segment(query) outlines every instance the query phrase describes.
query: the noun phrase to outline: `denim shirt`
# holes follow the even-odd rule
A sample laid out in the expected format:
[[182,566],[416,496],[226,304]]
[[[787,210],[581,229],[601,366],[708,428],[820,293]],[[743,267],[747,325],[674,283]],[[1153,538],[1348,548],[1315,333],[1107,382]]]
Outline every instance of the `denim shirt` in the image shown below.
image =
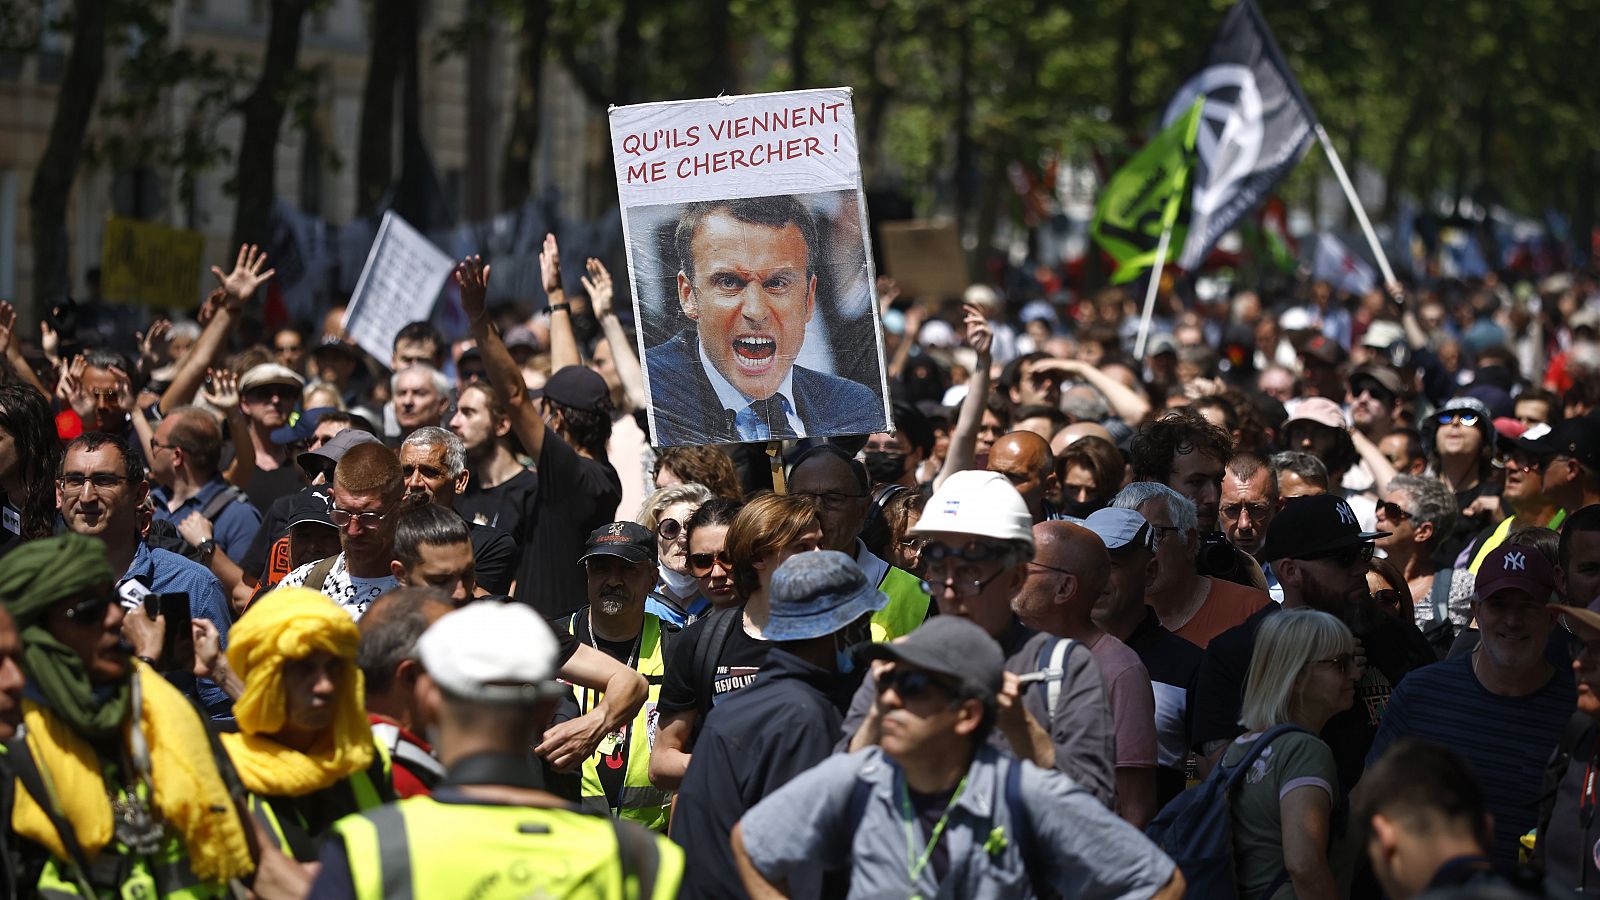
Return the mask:
[[[188,595],[191,618],[207,618],[214,623],[219,633],[221,646],[225,651],[232,622],[232,613],[219,581],[208,569],[179,555],[163,549],[152,549],[140,542],[132,562],[118,583],[139,576],[148,581],[154,593],[184,593]],[[197,698],[208,716],[214,719],[226,719],[232,717],[232,701],[212,680],[195,678],[191,673],[164,673],[169,681],[189,696]]]

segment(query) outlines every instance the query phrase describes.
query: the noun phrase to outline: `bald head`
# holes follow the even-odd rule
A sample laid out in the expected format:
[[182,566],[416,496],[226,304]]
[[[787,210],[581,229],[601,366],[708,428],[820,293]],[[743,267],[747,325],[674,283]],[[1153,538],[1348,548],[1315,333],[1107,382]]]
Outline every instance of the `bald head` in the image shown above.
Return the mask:
[[1032,531],[1037,548],[1025,582],[1013,601],[1014,610],[1022,621],[1031,627],[1061,637],[1089,640],[1096,632],[1092,617],[1093,607],[1109,583],[1110,557],[1100,539],[1085,527],[1063,521],[1049,521],[1034,525]]
[[1101,438],[1114,445],[1115,441],[1111,434],[1104,426],[1094,422],[1079,422],[1064,427],[1056,433],[1050,444],[1050,448],[1053,453],[1058,455],[1068,446],[1080,438],[1092,436]]
[[1003,436],[994,443],[988,457],[988,470],[1003,474],[1023,497],[1035,522],[1044,521],[1043,505],[1046,494],[1053,489],[1056,479],[1054,471],[1054,458],[1045,439],[1035,433],[1027,431],[1014,431]]
[[1034,525],[1033,532],[1036,544],[1035,562],[1071,573],[1077,580],[1077,587],[1071,602],[1080,603],[1087,609],[1104,589],[1107,582],[1111,563],[1109,554],[1100,538],[1090,530],[1074,523],[1062,521],[1049,521]]

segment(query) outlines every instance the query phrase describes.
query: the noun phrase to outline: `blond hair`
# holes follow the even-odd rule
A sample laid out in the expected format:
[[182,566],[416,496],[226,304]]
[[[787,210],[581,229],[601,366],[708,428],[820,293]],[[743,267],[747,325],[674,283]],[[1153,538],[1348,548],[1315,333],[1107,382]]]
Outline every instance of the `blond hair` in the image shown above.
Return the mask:
[[1300,691],[1300,677],[1306,666],[1314,661],[1331,658],[1354,651],[1355,640],[1349,628],[1333,615],[1317,610],[1301,608],[1288,610],[1267,617],[1258,630],[1246,681],[1239,725],[1250,731],[1261,731],[1289,721],[1292,707]]

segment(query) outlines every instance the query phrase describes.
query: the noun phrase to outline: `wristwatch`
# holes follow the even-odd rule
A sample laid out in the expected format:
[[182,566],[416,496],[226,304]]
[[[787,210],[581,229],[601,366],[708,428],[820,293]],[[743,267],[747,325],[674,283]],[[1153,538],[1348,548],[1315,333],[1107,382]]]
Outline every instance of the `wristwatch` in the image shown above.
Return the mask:
[[197,550],[204,556],[209,558],[217,548],[217,544],[214,539],[208,538],[198,545]]

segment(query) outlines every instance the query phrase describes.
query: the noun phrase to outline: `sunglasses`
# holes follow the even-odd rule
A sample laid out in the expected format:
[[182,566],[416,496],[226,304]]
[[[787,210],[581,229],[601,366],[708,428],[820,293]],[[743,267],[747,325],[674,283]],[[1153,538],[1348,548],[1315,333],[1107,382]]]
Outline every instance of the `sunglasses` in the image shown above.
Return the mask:
[[1372,593],[1373,600],[1380,606],[1391,611],[1399,610],[1401,606],[1402,596],[1399,591],[1391,589],[1382,589]]
[[1474,413],[1441,413],[1436,418],[1438,425],[1443,426],[1458,423],[1466,427],[1476,427],[1480,417]]
[[943,543],[933,542],[926,545],[923,550],[924,557],[929,561],[936,564],[948,559],[956,559],[967,562],[985,562],[1004,557],[1005,548],[973,542],[958,548]]
[[1415,517],[1396,503],[1387,501],[1376,504],[1377,509],[1381,511],[1386,521],[1396,524]]
[[725,571],[731,572],[732,566],[731,559],[726,551],[719,551],[715,553],[699,553],[689,554],[687,558],[688,566],[692,574],[697,577],[705,577],[713,571],[714,566],[720,566]]
[[892,687],[903,701],[913,701],[925,696],[936,690],[948,696],[954,696],[957,692],[952,686],[926,671],[915,669],[894,668],[882,673],[876,681],[876,690],[881,695]]
[[1360,562],[1370,561],[1374,554],[1374,546],[1370,541],[1365,543],[1349,546],[1332,551],[1301,558],[1307,560],[1325,560],[1331,562],[1340,567],[1348,567]]
[[114,602],[118,602],[118,598],[112,592],[102,595],[89,598],[65,610],[63,614],[65,618],[79,624],[96,624],[100,622],[104,615],[105,610]]
[[666,541],[675,541],[683,532],[683,526],[678,520],[670,518],[664,518],[657,523],[656,532],[659,538]]
[[355,513],[335,507],[329,509],[330,520],[339,528],[344,528],[353,520],[358,522],[363,529],[374,529],[384,520],[388,513],[368,512]]

